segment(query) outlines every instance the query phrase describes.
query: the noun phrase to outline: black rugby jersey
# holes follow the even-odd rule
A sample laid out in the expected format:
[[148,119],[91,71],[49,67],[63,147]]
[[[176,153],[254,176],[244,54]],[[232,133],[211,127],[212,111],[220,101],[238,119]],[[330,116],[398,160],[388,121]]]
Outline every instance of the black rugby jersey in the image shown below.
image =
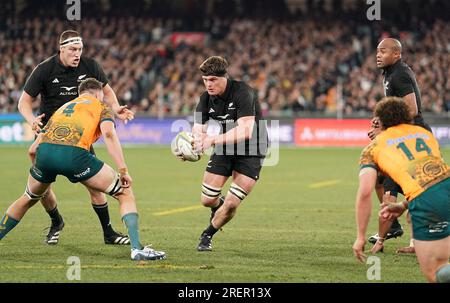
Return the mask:
[[421,99],[421,95],[414,73],[409,66],[402,61],[403,60],[398,60],[397,62],[383,69],[383,76],[384,74],[383,84],[385,96],[403,97],[413,92],[415,95],[418,113],[414,119],[414,123],[417,125],[424,126],[429,129],[429,127],[425,123],[422,116]]
[[88,78],[94,78],[103,83],[103,87],[109,82],[100,65],[93,59],[81,56],[78,67],[66,67],[60,62],[59,53],[38,64],[27,80],[24,87],[24,91],[34,98],[41,93],[41,101],[39,110],[39,114],[44,113],[43,123],[46,124],[55,111],[62,105],[78,96],[78,86],[81,81]]
[[262,117],[261,110],[256,91],[244,82],[228,79],[225,92],[219,96],[211,96],[205,91],[200,97],[194,117],[196,123],[204,124],[210,120],[212,120],[221,125],[221,133],[224,133],[237,126],[237,120],[242,117],[251,116],[255,116],[255,125],[253,130],[252,139],[229,146],[216,146],[215,149],[216,154],[220,154],[231,155],[264,156],[267,152],[268,140],[266,122]]

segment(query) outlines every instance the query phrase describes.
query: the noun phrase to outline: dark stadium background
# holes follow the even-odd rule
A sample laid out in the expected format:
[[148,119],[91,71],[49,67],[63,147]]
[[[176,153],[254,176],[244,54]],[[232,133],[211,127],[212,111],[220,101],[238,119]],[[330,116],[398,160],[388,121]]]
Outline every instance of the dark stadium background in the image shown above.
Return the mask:
[[[199,64],[209,55],[223,55],[232,64],[229,73],[232,78],[246,81],[258,90],[264,117],[280,120],[289,127],[290,138],[285,138],[286,143],[302,144],[296,138],[295,118],[368,118],[378,100],[382,98],[381,72],[375,67],[375,49],[381,38],[391,36],[401,40],[404,48],[403,59],[414,69],[422,94],[423,109],[426,118],[433,126],[440,127],[441,143],[450,144],[450,129],[445,127],[450,116],[450,55],[450,5],[448,1],[381,1],[381,20],[367,20],[367,10],[371,7],[364,1],[263,0],[259,1],[241,0],[219,1],[194,0],[186,1],[137,0],[131,1],[81,1],[81,20],[69,21],[65,15],[69,5],[64,1],[19,1],[3,0],[0,15],[0,114],[17,113],[17,103],[25,81],[35,65],[56,52],[58,35],[65,29],[75,29],[81,31],[85,44],[84,54],[95,58],[101,63],[121,103],[126,104],[141,117],[173,118],[191,116],[203,87],[198,71]],[[9,115],[0,118],[8,125],[21,118]],[[348,142],[343,145],[361,145],[361,142]],[[12,143],[16,141],[3,138],[0,142]],[[25,138],[17,141],[30,141],[25,129]],[[353,129],[344,122],[343,127]],[[358,131],[362,138],[362,128]]]
[[[27,76],[38,63],[57,52],[59,34],[66,29],[78,29],[84,40],[84,54],[95,58],[102,66],[120,101],[136,112],[136,119],[127,125],[118,124],[118,130],[133,177],[140,211],[143,238],[168,251],[168,260],[162,263],[137,266],[128,260],[128,249],[105,248],[101,242],[98,223],[87,203],[88,196],[82,189],[61,178],[55,186],[61,209],[68,221],[60,245],[51,250],[42,244],[42,229],[49,223],[42,207],[37,206],[17,229],[0,243],[0,282],[66,282],[66,258],[72,255],[80,256],[83,265],[82,282],[365,282],[367,265],[356,264],[350,249],[355,236],[354,199],[357,183],[358,159],[361,149],[368,141],[367,133],[373,108],[383,96],[381,73],[375,66],[375,53],[378,42],[385,37],[396,37],[403,43],[403,59],[414,70],[422,95],[424,116],[442,145],[444,158],[450,161],[450,1],[381,0],[381,20],[367,20],[368,5],[365,0],[261,0],[128,0],[81,1],[81,21],[68,21],[66,1],[0,0],[0,161],[4,175],[0,179],[0,212],[23,191],[29,168],[27,148],[35,137],[16,109]],[[211,256],[193,254],[199,231],[209,215],[198,201],[200,179],[208,157],[197,163],[181,163],[172,156],[168,145],[178,130],[172,125],[185,125],[192,121],[192,112],[203,88],[198,66],[209,55],[222,55],[230,61],[230,77],[246,81],[257,90],[272,141],[280,141],[279,164],[264,168],[261,180],[235,220],[217,239],[218,252]],[[390,243],[382,257],[383,267],[382,282],[425,282],[413,256],[400,257],[392,252],[409,241],[405,236]],[[110,199],[111,214],[114,225],[122,227],[115,202]],[[109,159],[106,149],[96,148],[101,159]],[[369,232],[376,231],[376,219],[373,215]]]

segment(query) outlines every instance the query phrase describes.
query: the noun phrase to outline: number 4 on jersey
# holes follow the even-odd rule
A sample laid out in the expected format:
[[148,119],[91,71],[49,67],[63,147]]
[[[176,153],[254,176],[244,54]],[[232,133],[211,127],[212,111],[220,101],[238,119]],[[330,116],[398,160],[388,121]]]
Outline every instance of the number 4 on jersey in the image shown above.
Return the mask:
[[68,117],[70,117],[74,112],[74,108],[76,104],[77,103],[73,103],[69,104],[64,110],[63,113],[64,114]]
[[[431,150],[422,138],[417,138],[415,148],[416,152],[426,151],[428,154],[429,155],[431,154]],[[413,155],[409,149],[403,141],[402,143],[398,144],[397,147],[398,148],[402,150],[409,160],[413,160],[415,159]]]

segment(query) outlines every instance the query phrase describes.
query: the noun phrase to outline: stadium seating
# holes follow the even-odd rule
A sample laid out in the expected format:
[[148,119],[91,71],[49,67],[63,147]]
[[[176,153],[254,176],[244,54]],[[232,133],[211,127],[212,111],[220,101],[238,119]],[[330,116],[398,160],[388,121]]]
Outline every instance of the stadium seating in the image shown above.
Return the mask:
[[[16,112],[18,99],[26,79],[36,64],[55,53],[58,48],[57,40],[59,33],[68,28],[74,28],[80,31],[85,41],[85,55],[93,57],[101,63],[121,103],[127,104],[135,111],[157,116],[177,116],[191,113],[203,88],[197,68],[208,55],[219,54],[225,56],[231,63],[230,76],[248,81],[258,91],[265,115],[294,116],[303,112],[319,112],[334,113],[341,105],[335,101],[341,97],[344,114],[348,116],[367,115],[383,95],[380,72],[375,65],[375,49],[380,38],[391,35],[399,37],[404,46],[404,59],[415,71],[423,96],[423,107],[425,111],[440,114],[450,111],[450,78],[448,73],[450,44],[450,21],[435,20],[401,31],[394,26],[388,32],[383,26],[367,26],[367,20],[344,20],[338,15],[326,19],[292,14],[287,18],[236,18],[230,19],[210,18],[200,25],[173,18],[117,16],[123,6],[112,8],[101,18],[94,18],[87,14],[82,23],[69,23],[63,19],[34,17],[27,20],[7,18],[0,22],[0,113]],[[203,43],[192,44],[186,43],[174,44],[170,37],[171,33],[186,30],[208,32],[209,38]]]

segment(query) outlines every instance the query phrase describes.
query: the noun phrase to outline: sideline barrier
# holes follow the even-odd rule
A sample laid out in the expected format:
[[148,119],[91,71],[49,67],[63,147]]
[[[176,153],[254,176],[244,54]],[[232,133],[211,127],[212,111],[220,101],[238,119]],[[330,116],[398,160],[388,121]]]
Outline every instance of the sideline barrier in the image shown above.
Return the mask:
[[[367,133],[370,126],[370,119],[324,119],[320,118],[312,119],[267,120],[269,137],[271,141],[279,142],[280,145],[294,145],[302,147],[361,147],[370,142]],[[119,121],[117,123],[117,131],[121,142],[125,144],[160,145],[168,145],[179,130],[190,130],[190,122],[184,118],[162,119],[138,117],[126,125]],[[0,145],[29,144],[35,139],[30,127],[19,114],[0,115]],[[442,146],[450,146],[450,122],[432,124],[433,133],[439,141]]]

